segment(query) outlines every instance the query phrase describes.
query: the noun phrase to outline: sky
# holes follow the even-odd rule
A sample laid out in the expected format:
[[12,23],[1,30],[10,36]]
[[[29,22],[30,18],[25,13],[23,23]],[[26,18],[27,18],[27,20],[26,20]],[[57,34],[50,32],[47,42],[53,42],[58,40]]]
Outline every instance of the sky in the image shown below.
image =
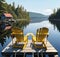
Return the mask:
[[19,3],[20,7],[22,5],[27,11],[34,12],[41,13],[45,15],[51,15],[49,14],[53,13],[53,9],[56,8],[54,9],[60,8],[60,0],[7,0],[5,1],[9,4],[12,4],[14,1],[15,3],[16,8]]

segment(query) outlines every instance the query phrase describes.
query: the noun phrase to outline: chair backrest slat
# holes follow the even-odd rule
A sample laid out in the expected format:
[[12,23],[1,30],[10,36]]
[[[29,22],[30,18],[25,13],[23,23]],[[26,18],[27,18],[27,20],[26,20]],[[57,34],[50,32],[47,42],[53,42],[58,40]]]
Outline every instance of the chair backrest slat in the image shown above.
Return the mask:
[[44,27],[43,28],[37,29],[36,36],[37,43],[38,42],[43,42],[46,37],[48,34],[48,28]]
[[12,33],[16,38],[16,42],[19,42],[24,41],[24,34],[22,29],[18,28],[12,28]]

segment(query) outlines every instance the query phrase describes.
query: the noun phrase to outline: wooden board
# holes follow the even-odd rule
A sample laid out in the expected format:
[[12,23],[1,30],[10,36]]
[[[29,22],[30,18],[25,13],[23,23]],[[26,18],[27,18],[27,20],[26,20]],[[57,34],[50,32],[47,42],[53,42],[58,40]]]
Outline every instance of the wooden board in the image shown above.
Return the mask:
[[[40,54],[41,49],[37,51],[38,50],[33,49],[31,46],[32,40],[28,40],[28,43],[25,49],[22,50],[17,48],[12,48],[12,41],[2,50],[2,54],[7,54],[5,53],[10,54],[12,54],[16,52],[19,53],[34,53],[39,52]],[[58,52],[50,43],[48,40],[46,45],[47,49],[46,51],[43,51],[43,53],[50,54],[50,53],[57,54]],[[13,43],[15,40],[16,39],[13,39]]]

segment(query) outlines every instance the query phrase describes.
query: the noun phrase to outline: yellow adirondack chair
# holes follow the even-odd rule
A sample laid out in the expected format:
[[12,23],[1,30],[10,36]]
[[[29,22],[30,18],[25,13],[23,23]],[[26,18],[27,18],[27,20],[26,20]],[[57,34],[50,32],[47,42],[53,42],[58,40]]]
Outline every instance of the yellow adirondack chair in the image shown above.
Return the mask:
[[15,36],[16,38],[16,40],[14,44],[13,42],[13,47],[16,48],[22,48],[22,49],[26,47],[28,41],[27,37],[25,37],[22,29],[16,28],[12,28],[12,36]]
[[37,29],[36,36],[35,40],[33,37],[33,41],[34,47],[39,48],[46,48],[45,41],[45,39],[48,34],[48,28],[44,27],[43,28]]

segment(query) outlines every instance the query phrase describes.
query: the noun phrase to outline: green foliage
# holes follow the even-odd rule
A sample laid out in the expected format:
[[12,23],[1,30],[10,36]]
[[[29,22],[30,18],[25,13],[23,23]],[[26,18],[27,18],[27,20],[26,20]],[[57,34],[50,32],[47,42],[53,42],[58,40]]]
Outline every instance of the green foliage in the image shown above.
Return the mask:
[[[24,9],[24,7],[18,5],[17,8],[15,8],[15,3],[13,3],[13,5],[5,3],[5,0],[0,0],[0,19],[1,19],[1,16],[3,13],[11,13],[13,17],[13,19],[16,19],[16,20],[19,19],[20,21],[17,21],[16,23],[14,22],[11,23],[12,25],[11,25],[12,27],[19,27],[19,28],[24,28],[26,25],[29,24],[29,13]],[[11,31],[7,31],[7,30],[6,31],[2,29],[2,28],[0,27],[0,42],[2,46],[3,46],[4,43],[6,41],[6,38],[4,37],[9,36],[11,34]],[[20,19],[22,19],[22,21]],[[24,19],[24,20],[23,19]],[[0,26],[1,26],[1,25]]]
[[2,13],[7,12],[7,8],[6,10],[7,6],[7,3],[4,3],[0,2],[0,17]]
[[13,1],[13,5],[10,4],[9,6],[7,3],[4,3],[5,0],[0,0],[0,15],[1,17],[2,13],[7,13],[5,12],[10,13],[12,14],[14,19],[25,19],[29,20],[29,14],[24,8],[24,7],[18,5],[16,9],[15,7],[15,3]]
[[0,33],[0,44],[3,46],[6,41],[6,35],[9,39],[10,34],[11,36],[11,31],[9,30],[1,30]]
[[54,10],[54,13],[49,16],[49,22],[54,25],[54,28],[56,26],[60,33],[60,24],[59,26],[60,22],[60,9],[57,9],[57,11]]
[[54,8],[54,12],[53,10],[54,13],[49,16],[49,20],[59,20],[60,18],[60,7],[59,10],[58,8],[56,12]]
[[1,1],[6,1],[4,0],[0,0]]

